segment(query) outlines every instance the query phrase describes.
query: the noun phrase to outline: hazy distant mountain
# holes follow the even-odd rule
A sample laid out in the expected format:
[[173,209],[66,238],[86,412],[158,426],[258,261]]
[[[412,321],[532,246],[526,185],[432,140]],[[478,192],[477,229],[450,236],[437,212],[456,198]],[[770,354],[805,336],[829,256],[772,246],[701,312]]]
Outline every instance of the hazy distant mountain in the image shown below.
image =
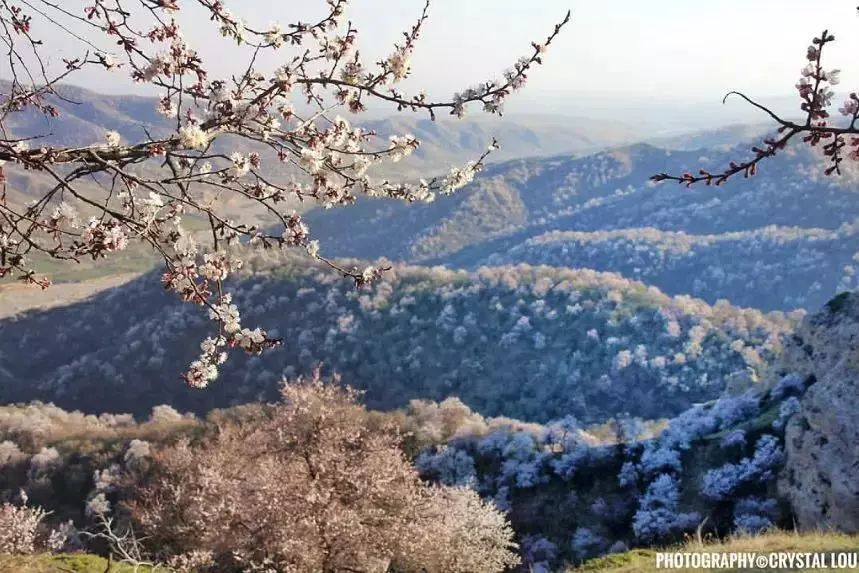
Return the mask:
[[156,112],[156,98],[130,95],[106,95],[75,86],[65,85],[57,88],[62,98],[51,97],[47,100],[61,112],[58,118],[52,119],[41,113],[31,110],[11,114],[6,122],[18,137],[40,137],[45,144],[71,146],[104,142],[105,130],[114,130],[120,133],[125,142],[138,141],[146,138],[146,129],[155,136],[163,135],[170,129],[166,119]]
[[690,131],[686,130],[680,133],[655,137],[648,137],[643,140],[657,147],[675,150],[694,150],[723,147],[728,148],[734,147],[740,142],[759,140],[772,131],[772,125],[768,123],[751,123],[747,124],[735,124],[722,127]]
[[[369,257],[385,256],[396,260],[461,267],[525,262],[616,271],[649,281],[671,293],[693,293],[711,302],[726,296],[738,304],[772,308],[817,307],[829,299],[844,281],[851,282],[853,257],[859,250],[851,225],[859,216],[859,203],[854,176],[824,177],[818,156],[804,149],[793,149],[764,165],[759,176],[746,180],[739,178],[720,188],[701,186],[690,189],[672,184],[654,185],[647,180],[653,173],[716,168],[748,152],[746,146],[723,149],[672,151],[641,144],[580,158],[560,157],[514,161],[492,166],[478,181],[458,195],[427,205],[407,205],[385,200],[365,200],[350,209],[310,213],[311,226],[331,255]],[[681,263],[663,259],[676,258],[676,241],[688,243]],[[771,224],[791,229],[766,230]],[[600,235],[607,230],[626,232],[612,235]],[[633,243],[619,251],[618,242]],[[563,235],[571,231],[593,235]],[[642,237],[641,228],[654,230]]]
[[624,411],[647,418],[670,416],[696,402],[718,396],[729,374],[761,365],[779,352],[781,335],[792,325],[783,315],[738,309],[724,304],[713,307],[687,297],[671,298],[642,284],[612,274],[533,267],[484,268],[475,273],[397,266],[380,285],[360,291],[329,270],[308,267],[304,260],[257,258],[248,264],[253,274],[232,288],[246,324],[263,326],[284,339],[284,347],[253,358],[234,353],[218,381],[204,393],[185,387],[178,377],[199,352],[198,344],[211,325],[203,310],[180,302],[162,290],[152,275],[77,304],[0,322],[0,403],[39,399],[90,412],[110,410],[145,413],[160,402],[195,411],[274,397],[281,377],[308,373],[318,364],[342,374],[344,382],[367,391],[366,402],[374,408],[400,407],[413,398],[442,399],[455,394],[480,413],[543,421],[570,414],[596,422]]
[[[344,117],[365,128],[375,130],[380,137],[380,144],[385,145],[390,135],[414,134],[422,142],[422,146],[413,157],[396,165],[389,166],[384,175],[430,176],[482,154],[495,136],[503,147],[491,159],[497,161],[514,158],[552,155],[560,153],[590,153],[603,148],[633,141],[641,135],[640,131],[619,121],[563,116],[524,115],[500,118],[477,113],[462,121],[443,116],[434,122],[424,114],[405,112],[382,119],[351,115],[344,111]],[[169,120],[156,113],[156,98],[127,95],[105,95],[74,86],[61,86],[58,91],[63,98],[49,98],[60,112],[60,117],[52,120],[37,112],[27,111],[11,115],[8,124],[17,136],[40,136],[47,145],[84,145],[103,141],[105,130],[117,130],[126,142],[136,142],[146,137],[146,132],[162,136],[170,132]]]
[[557,155],[561,153],[588,154],[621,144],[636,141],[641,133],[630,126],[617,121],[597,120],[582,117],[526,115],[499,118],[475,113],[464,120],[442,119],[434,121],[419,114],[403,114],[380,120],[360,122],[364,127],[372,129],[385,138],[393,134],[413,133],[421,142],[421,146],[410,160],[404,164],[406,174],[425,177],[436,172],[443,173],[453,166],[461,164],[482,154],[494,137],[502,147],[490,156],[492,162],[514,159]]

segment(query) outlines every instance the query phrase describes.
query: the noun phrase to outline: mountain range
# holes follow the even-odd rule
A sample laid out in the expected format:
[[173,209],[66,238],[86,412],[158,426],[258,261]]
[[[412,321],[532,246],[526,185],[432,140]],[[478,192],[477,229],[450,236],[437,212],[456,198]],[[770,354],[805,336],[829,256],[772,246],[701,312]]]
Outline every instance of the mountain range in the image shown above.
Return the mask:
[[859,213],[854,174],[825,178],[817,153],[794,147],[768,163],[755,178],[737,179],[719,188],[702,186],[689,189],[671,184],[653,184],[648,178],[655,173],[715,169],[748,152],[746,145],[679,151],[639,143],[579,158],[567,156],[517,160],[491,166],[472,186],[456,196],[427,205],[406,205],[387,200],[367,199],[348,209],[309,212],[308,220],[328,255],[367,258],[386,257],[396,261],[461,268],[524,263],[614,271],[656,286],[670,294],[693,294],[711,303],[724,298],[737,305],[772,310],[817,309],[837,292],[853,285],[858,252],[855,226]]
[[[855,201],[855,174],[824,178],[818,154],[791,147],[754,177],[717,188],[652,184],[651,174],[718,167],[748,151],[735,141],[762,132],[762,126],[738,126],[662,140],[674,150],[650,144],[622,144],[635,133],[620,123],[531,119],[526,123],[430,122],[407,116],[367,123],[381,133],[411,131],[425,142],[405,170],[431,171],[480,151],[493,135],[511,142],[506,151],[521,158],[492,162],[474,183],[455,195],[419,205],[365,198],[352,207],[306,212],[313,237],[321,240],[324,253],[358,266],[383,257],[395,264],[382,283],[369,290],[358,290],[299,256],[255,254],[243,278],[231,285],[248,324],[255,322],[284,339],[284,348],[260,357],[235,357],[211,390],[201,393],[182,387],[177,377],[194,357],[209,325],[204,313],[170,299],[151,274],[67,306],[17,315],[0,323],[0,402],[51,399],[64,407],[140,413],[163,401],[194,412],[273,397],[280,379],[308,373],[319,365],[365,392],[369,407],[398,408],[413,399],[441,400],[455,394],[481,414],[544,421],[569,414],[594,423],[624,412],[647,418],[674,415],[696,402],[716,398],[735,377],[752,379],[778,355],[782,340],[805,309],[815,308],[857,280],[859,202]],[[46,127],[54,141],[72,144],[101,138],[105,129],[115,129],[130,141],[157,124],[153,99],[100,95],[68,87],[61,112],[73,128]],[[39,183],[37,177],[10,178],[24,197]],[[42,120],[22,117],[16,130],[37,134]],[[123,273],[131,270],[130,260],[121,259]]]

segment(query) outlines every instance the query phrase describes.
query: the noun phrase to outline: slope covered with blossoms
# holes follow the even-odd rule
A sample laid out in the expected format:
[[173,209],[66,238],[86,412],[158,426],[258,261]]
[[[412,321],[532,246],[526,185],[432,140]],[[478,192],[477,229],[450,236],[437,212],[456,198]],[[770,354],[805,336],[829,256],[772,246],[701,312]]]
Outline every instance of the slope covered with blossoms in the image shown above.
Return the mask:
[[[337,255],[369,257],[385,256],[412,262],[474,268],[487,264],[546,264],[612,271],[659,286],[672,294],[691,294],[712,303],[725,297],[735,304],[769,309],[816,308],[851,281],[856,250],[852,225],[859,215],[853,172],[837,178],[823,176],[820,156],[800,147],[791,148],[768,164],[757,176],[725,187],[687,187],[671,184],[654,185],[647,178],[666,169],[693,171],[726,162],[740,147],[675,152],[647,145],[636,145],[581,158],[562,157],[508,162],[490,167],[463,193],[444,202],[406,207],[382,200],[362,200],[348,215],[338,210],[310,213],[307,219],[325,249]],[[743,282],[742,278],[754,273],[759,279]]]
[[524,263],[614,271],[655,286],[670,294],[691,294],[712,302],[724,298],[735,304],[765,309],[814,308],[822,306],[834,293],[856,288],[856,266],[859,261],[859,228],[855,222],[834,230],[771,226],[756,230],[702,235],[648,228],[601,231],[553,231],[529,239],[508,251],[492,254],[481,262],[494,265]]
[[442,399],[455,394],[480,413],[543,421],[568,414],[596,422],[623,411],[646,417],[663,417],[721,393],[728,375],[760,367],[779,352],[782,337],[793,321],[779,313],[765,314],[721,304],[713,306],[689,297],[670,298],[657,290],[614,274],[535,267],[486,268],[473,272],[395,266],[378,285],[358,290],[332,273],[297,259],[253,259],[252,273],[232,285],[244,320],[253,319],[283,341],[283,347],[259,356],[239,357],[223,366],[219,378],[204,392],[182,386],[175,378],[199,351],[189,334],[204,330],[208,318],[198,310],[176,303],[144,278],[83,303],[0,323],[2,361],[0,399],[4,402],[41,398],[88,411],[146,411],[157,401],[196,411],[273,396],[282,377],[306,374],[321,364],[325,371],[341,373],[354,386],[365,391],[369,407],[385,409],[402,406],[414,398]]

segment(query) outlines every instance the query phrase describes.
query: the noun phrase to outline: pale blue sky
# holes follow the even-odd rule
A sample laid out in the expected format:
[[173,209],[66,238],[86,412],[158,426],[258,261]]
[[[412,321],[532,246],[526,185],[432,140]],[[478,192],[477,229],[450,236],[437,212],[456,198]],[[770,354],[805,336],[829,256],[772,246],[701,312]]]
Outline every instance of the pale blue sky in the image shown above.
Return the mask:
[[[527,90],[511,102],[511,111],[585,111],[595,104],[607,113],[639,115],[633,102],[652,101],[718,104],[723,93],[735,88],[760,97],[790,95],[803,63],[804,47],[826,26],[839,38],[828,58],[829,66],[843,68],[844,89],[859,89],[859,66],[852,66],[847,55],[859,53],[859,17],[853,0],[556,0],[433,0],[429,22],[413,60],[414,76],[404,87],[425,87],[430,94],[444,97],[476,80],[494,76],[529,49],[529,40],[542,38],[569,8],[574,18],[547,58],[547,65],[535,72]],[[360,31],[362,52],[375,59],[388,54],[390,44],[412,23],[424,0],[353,0],[348,13]],[[261,28],[276,21],[283,24],[321,14],[325,7],[323,0],[225,0],[228,7]],[[197,46],[216,76],[238,70],[239,58],[230,57],[235,48],[213,36],[211,23],[204,21],[185,26],[190,41]],[[114,77],[88,76],[84,82],[96,90],[126,92],[135,87]],[[277,58],[267,58],[266,65],[277,65]]]

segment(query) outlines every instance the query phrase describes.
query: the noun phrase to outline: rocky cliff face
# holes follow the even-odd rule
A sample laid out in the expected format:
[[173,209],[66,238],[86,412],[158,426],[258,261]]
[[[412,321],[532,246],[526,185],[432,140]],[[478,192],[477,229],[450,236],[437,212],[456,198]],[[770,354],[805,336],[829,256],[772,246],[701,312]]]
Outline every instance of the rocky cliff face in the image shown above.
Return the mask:
[[851,532],[859,532],[859,293],[841,294],[831,301],[820,313],[806,317],[783,354],[782,371],[797,374],[807,382],[813,382],[803,398],[799,413],[792,418],[786,430],[786,464],[779,483],[780,492],[792,502],[800,529],[831,528]]

